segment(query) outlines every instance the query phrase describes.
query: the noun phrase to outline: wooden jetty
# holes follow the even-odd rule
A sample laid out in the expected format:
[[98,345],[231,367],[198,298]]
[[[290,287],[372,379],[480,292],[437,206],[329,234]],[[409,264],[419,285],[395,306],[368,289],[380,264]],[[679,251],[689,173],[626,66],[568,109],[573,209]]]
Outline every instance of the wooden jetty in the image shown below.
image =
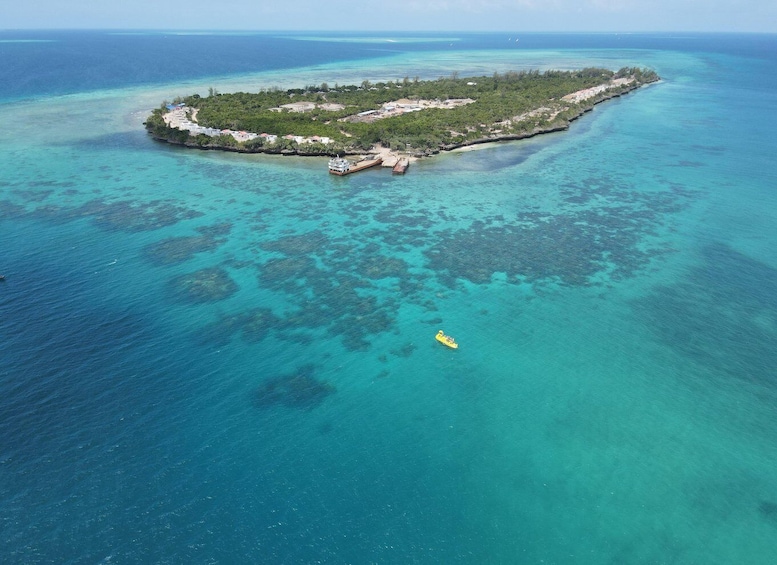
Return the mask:
[[409,159],[400,159],[395,164],[392,169],[392,174],[405,174],[409,165]]

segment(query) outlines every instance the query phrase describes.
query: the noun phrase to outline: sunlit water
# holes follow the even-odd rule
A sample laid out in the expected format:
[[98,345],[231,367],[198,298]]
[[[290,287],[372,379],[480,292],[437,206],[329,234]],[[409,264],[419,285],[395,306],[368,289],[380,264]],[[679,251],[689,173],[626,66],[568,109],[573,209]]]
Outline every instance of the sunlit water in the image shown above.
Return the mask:
[[[774,131],[777,124],[775,36],[525,36],[520,48],[500,36],[315,37],[17,34],[0,43],[3,76],[17,77],[0,108],[0,274],[0,488],[0,538],[4,562],[509,563],[771,563],[777,561],[777,378],[777,205]],[[141,128],[150,109],[179,94],[388,79],[593,66],[650,66],[665,80],[598,107],[563,133],[415,162],[402,178],[377,169],[338,179],[326,174],[326,159],[236,155],[187,150],[154,143]],[[71,55],[72,70],[38,65],[52,46]],[[433,340],[438,328],[456,336],[461,348],[451,351]],[[191,50],[209,56],[188,64],[176,59]],[[153,55],[162,41],[171,46],[162,64]],[[228,58],[237,46],[254,54]]]

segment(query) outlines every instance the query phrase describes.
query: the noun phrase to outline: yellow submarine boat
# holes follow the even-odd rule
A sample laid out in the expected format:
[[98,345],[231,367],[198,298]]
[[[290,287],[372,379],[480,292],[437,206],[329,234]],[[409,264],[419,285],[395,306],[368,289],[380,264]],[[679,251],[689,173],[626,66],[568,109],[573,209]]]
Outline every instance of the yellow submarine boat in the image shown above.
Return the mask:
[[435,337],[437,341],[451,348],[457,349],[458,345],[454,339],[454,338],[444,333],[443,330],[439,330]]

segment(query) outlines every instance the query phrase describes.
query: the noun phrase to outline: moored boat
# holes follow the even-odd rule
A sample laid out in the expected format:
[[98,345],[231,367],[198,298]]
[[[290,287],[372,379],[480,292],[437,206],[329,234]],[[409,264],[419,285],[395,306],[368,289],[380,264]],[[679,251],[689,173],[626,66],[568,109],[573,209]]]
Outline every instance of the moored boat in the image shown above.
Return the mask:
[[382,164],[383,160],[381,157],[376,157],[369,159],[365,159],[354,164],[352,164],[346,159],[338,157],[329,160],[329,173],[341,176],[356,172]]
[[338,157],[329,160],[328,167],[330,173],[341,176],[347,174],[350,170],[350,162],[346,159]]
[[439,330],[435,337],[435,339],[444,345],[451,348],[457,349],[458,345],[453,337],[445,334],[443,330]]

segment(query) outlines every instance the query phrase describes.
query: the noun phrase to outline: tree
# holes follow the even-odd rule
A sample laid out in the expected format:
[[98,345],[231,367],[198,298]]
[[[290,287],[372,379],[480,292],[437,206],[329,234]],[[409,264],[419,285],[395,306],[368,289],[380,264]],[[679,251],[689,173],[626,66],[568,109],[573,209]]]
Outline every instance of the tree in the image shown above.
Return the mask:
[[[505,135],[511,131],[507,120],[543,107],[552,108],[555,118],[533,114],[533,118],[515,122],[512,131],[531,131],[540,122],[543,128],[563,125],[592,104],[593,100],[578,105],[562,102],[563,95],[608,82],[613,71],[592,68],[575,71],[522,71],[461,79],[456,72],[438,80],[424,81],[408,78],[373,85],[370,81],[328,89],[327,83],[302,89],[283,90],[272,86],[255,93],[220,94],[211,87],[207,98],[194,95],[183,99],[187,105],[198,109],[198,121],[201,126],[279,135],[326,136],[338,142],[321,146],[303,145],[300,149],[306,152],[333,152],[335,148],[364,149],[377,142],[404,149],[427,149],[433,151],[453,143],[465,143],[482,136]],[[474,98],[476,102],[462,106],[427,110],[365,122],[359,120],[339,121],[364,110],[375,110],[396,97],[391,85],[398,87],[402,83],[402,96],[411,99],[437,99]],[[167,111],[164,105],[154,111],[145,123],[148,131],[157,138],[231,149],[234,138],[189,137],[187,131],[167,127],[162,118]],[[346,106],[341,110],[325,110],[321,107],[306,113],[277,110],[293,97],[294,101],[307,102],[326,101]],[[653,70],[623,67],[617,75],[633,77],[638,84],[659,79]],[[242,149],[272,151],[293,149],[286,139],[275,145],[265,145],[261,142],[237,145]],[[467,86],[467,81],[475,81],[478,87]],[[450,131],[460,132],[454,139]]]

